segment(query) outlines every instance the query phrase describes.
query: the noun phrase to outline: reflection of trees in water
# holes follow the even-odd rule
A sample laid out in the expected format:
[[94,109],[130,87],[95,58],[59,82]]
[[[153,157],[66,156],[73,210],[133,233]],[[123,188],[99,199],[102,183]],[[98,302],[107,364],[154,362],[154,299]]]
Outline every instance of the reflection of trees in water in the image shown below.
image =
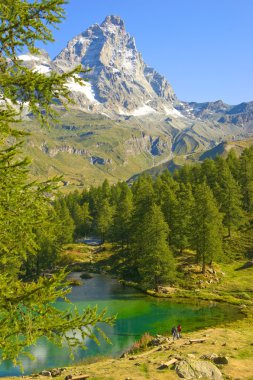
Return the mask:
[[[110,337],[112,344],[110,345],[102,339],[98,347],[93,341],[87,340],[88,350],[78,349],[75,356],[75,361],[77,362],[87,357],[100,355],[117,356],[127,349],[146,332],[153,334],[158,333],[166,333],[170,334],[171,327],[180,323],[182,326],[183,333],[187,331],[196,330],[205,327],[213,326],[225,320],[229,321],[242,316],[237,313],[233,307],[228,308],[218,305],[202,302],[180,304],[171,302],[171,300],[161,300],[146,296],[133,289],[121,286],[116,280],[111,278],[107,275],[100,275],[94,274],[92,279],[84,280],[83,285],[73,288],[72,293],[69,298],[74,301],[77,307],[82,309],[89,305],[98,304],[99,309],[107,308],[109,314],[119,314],[114,326],[103,325],[103,331]],[[53,367],[61,367],[73,364],[69,356],[69,351],[66,347],[60,348],[53,345],[44,339],[40,339],[37,346],[32,347],[30,351],[37,359],[33,362],[26,358],[23,363],[27,373],[37,372],[43,369]],[[7,364],[0,366],[0,375],[18,375],[20,372],[11,365],[7,372]],[[58,305],[60,309],[64,306],[59,301]],[[75,275],[80,276],[81,273]]]

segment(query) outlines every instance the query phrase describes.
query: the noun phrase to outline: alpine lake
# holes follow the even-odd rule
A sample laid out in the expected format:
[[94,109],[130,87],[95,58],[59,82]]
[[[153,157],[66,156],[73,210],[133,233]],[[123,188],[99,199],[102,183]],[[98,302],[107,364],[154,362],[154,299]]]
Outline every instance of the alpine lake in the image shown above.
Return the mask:
[[[111,341],[111,345],[100,336],[100,346],[88,339],[86,343],[88,350],[78,349],[75,353],[74,361],[70,357],[68,347],[59,348],[43,338],[38,341],[36,345],[28,348],[36,360],[31,360],[26,357],[22,360],[24,372],[10,363],[3,363],[0,367],[0,376],[12,376],[36,373],[45,369],[65,367],[92,357],[103,356],[118,357],[146,332],[152,335],[159,334],[170,334],[172,326],[182,325],[182,333],[229,322],[241,318],[242,314],[234,307],[216,303],[199,301],[189,303],[185,301],[175,302],[175,300],[154,298],[141,293],[135,289],[123,286],[113,277],[103,274],[94,274],[91,279],[83,280],[80,286],[73,287],[72,291],[68,298],[79,310],[97,305],[99,310],[106,308],[108,315],[118,315],[114,326],[102,325],[100,326]],[[65,303],[58,301],[56,306],[61,309],[66,307]],[[79,279],[80,273],[72,273],[71,278]]]

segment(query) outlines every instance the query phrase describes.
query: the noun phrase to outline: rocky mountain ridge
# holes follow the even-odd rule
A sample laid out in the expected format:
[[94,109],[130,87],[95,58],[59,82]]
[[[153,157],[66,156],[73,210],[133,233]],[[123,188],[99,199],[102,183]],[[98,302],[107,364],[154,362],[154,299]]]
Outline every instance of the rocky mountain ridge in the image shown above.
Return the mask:
[[91,90],[94,94],[93,103],[93,108],[98,110],[103,108],[121,114],[131,114],[135,115],[155,112],[159,110],[166,113],[166,107],[173,110],[172,103],[176,98],[173,89],[164,77],[151,68],[146,65],[141,55],[137,50],[134,38],[127,33],[125,27],[123,20],[117,16],[107,16],[100,26],[97,24],[93,25],[84,32],[70,40],[66,48],[61,51],[52,62],[60,69],[64,70],[73,68],[78,63],[82,64],[84,68],[91,69],[91,72],[85,75],[89,80]]
[[169,82],[153,68],[149,67],[144,61],[141,54],[136,47],[135,39],[126,32],[124,21],[118,16],[110,15],[100,24],[95,24],[70,40],[65,48],[52,60],[46,52],[42,51],[40,55],[35,56],[31,54],[21,55],[20,58],[25,64],[41,73],[48,74],[51,70],[62,72],[72,69],[80,64],[86,69],[91,70],[82,76],[87,80],[84,87],[74,81],[67,84],[78,107],[86,112],[104,114],[113,119],[118,116],[127,117],[157,117],[161,115],[177,118],[183,118],[188,120],[210,120],[222,123],[230,123],[242,126],[246,123],[253,121],[253,102],[231,105],[225,104],[222,100],[202,103],[180,101],[176,96]]
[[[170,84],[165,78],[144,62],[141,53],[137,50],[134,38],[127,33],[123,20],[118,16],[108,16],[101,24],[95,24],[69,41],[67,45],[53,60],[43,51],[38,55],[24,54],[19,57],[25,65],[48,76],[51,71],[64,72],[80,64],[86,69],[92,69],[83,75],[88,80],[84,86],[74,81],[66,83],[76,104],[66,114],[60,107],[61,123],[60,129],[48,131],[43,139],[33,140],[34,151],[29,145],[29,151],[33,157],[37,148],[44,154],[39,161],[47,161],[46,156],[50,158],[52,165],[48,163],[47,173],[71,175],[76,181],[78,176],[84,177],[91,164],[94,174],[97,168],[113,181],[120,179],[126,179],[136,173],[167,161],[176,156],[184,156],[212,149],[224,141],[232,141],[244,139],[253,135],[253,102],[230,105],[220,101],[200,103],[179,101]],[[27,125],[33,120],[32,115],[26,115]],[[73,167],[79,159],[78,167],[73,175]],[[74,156],[76,161],[70,160],[69,156]]]

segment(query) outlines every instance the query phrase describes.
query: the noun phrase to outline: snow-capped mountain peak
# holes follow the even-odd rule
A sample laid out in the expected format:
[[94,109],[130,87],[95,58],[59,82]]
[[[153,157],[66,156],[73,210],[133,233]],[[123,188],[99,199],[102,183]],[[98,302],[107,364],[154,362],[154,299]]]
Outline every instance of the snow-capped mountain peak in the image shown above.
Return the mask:
[[[85,68],[90,68],[92,72],[85,74],[89,81],[97,105],[115,113],[124,111],[127,114],[135,114],[138,109],[147,103],[152,102],[152,107],[155,111],[164,110],[164,103],[169,108],[173,108],[172,103],[176,98],[172,88],[166,79],[145,64],[141,54],[137,50],[134,38],[126,32],[124,21],[118,16],[111,15],[106,17],[104,21],[99,25],[95,24],[69,41],[67,45],[53,61],[55,67],[59,70],[67,70],[75,66],[79,63]],[[81,106],[85,107],[90,106],[88,100],[83,92],[83,100],[80,92],[78,95],[78,101]],[[93,110],[95,102],[93,100],[92,104]]]

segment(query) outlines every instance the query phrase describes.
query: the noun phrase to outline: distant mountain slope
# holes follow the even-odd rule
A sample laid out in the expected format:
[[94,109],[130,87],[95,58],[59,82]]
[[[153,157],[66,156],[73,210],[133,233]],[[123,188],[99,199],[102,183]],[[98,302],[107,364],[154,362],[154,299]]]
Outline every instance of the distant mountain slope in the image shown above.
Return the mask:
[[184,161],[198,159],[202,155],[213,155],[222,151],[223,142],[247,139],[253,135],[253,102],[236,105],[228,105],[221,101],[200,103],[179,101],[170,84],[165,78],[144,62],[141,53],[137,50],[134,38],[127,33],[122,18],[113,15],[107,17],[100,25],[95,24],[70,40],[65,48],[52,60],[44,50],[39,55],[24,54],[19,57],[23,64],[46,75],[52,71],[63,72],[71,69],[78,64],[92,70],[83,76],[88,79],[84,87],[74,81],[66,83],[76,104],[70,107],[68,111],[64,111],[60,104],[57,108],[60,113],[60,125],[47,130],[34,127],[35,121],[32,114],[24,114],[24,124],[26,129],[34,132],[27,140],[27,150],[33,159],[32,171],[34,176],[38,175],[44,177],[54,174],[63,174],[67,182],[75,186],[83,186],[100,183],[106,177],[112,182],[128,178],[137,173],[160,164],[166,166],[169,160],[175,166]]
[[61,111],[59,125],[53,126],[49,129],[41,129],[31,116],[25,120],[21,126],[32,134],[26,138],[26,151],[32,159],[32,176],[43,178],[63,174],[68,187],[98,185],[106,178],[112,183],[121,180],[125,180],[134,174],[148,168],[157,163],[167,158],[171,150],[171,136],[168,129],[159,124],[159,128],[150,124],[142,126],[134,120],[130,121],[121,119],[114,121],[105,116],[89,114],[74,109],[67,111]]
[[194,153],[186,155],[178,155],[171,159],[153,167],[136,174],[128,179],[128,183],[131,183],[138,178],[141,174],[147,174],[152,176],[156,176],[160,174],[167,169],[168,170],[173,173],[177,169],[181,167],[186,164],[190,165],[194,163],[200,163],[207,159],[213,159],[218,156],[227,157],[229,151],[233,149],[238,157],[242,154],[243,150],[253,145],[253,138],[247,138],[249,139],[227,142],[223,142],[219,144],[213,148],[205,151],[201,153]]
[[201,161],[207,158],[214,158],[219,155],[226,157],[229,151],[233,149],[237,155],[238,156],[240,156],[244,149],[249,147],[253,145],[253,137],[250,137],[250,138],[243,140],[232,141],[228,142],[224,142],[200,155],[199,160]]

